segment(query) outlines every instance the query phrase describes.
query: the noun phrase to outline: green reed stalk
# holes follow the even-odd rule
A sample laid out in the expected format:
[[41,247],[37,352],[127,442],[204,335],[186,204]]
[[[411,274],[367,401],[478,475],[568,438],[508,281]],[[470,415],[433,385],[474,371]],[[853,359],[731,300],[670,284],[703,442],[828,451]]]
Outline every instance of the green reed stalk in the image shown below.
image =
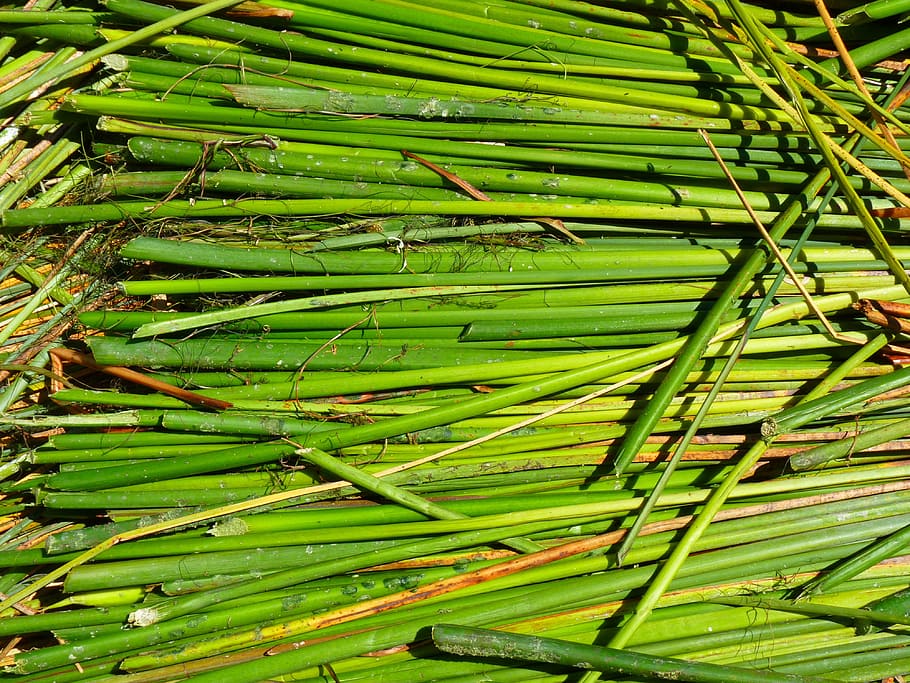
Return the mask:
[[[736,346],[726,360],[715,383],[712,387],[673,453],[664,474],[640,512],[638,518],[620,547],[617,553],[620,562],[631,548],[639,530],[649,515],[665,484],[665,480],[673,471],[694,437],[710,407],[744,351],[747,342],[757,327],[760,319],[784,278],[785,272],[782,267],[777,276],[764,295],[758,308],[747,324]],[[804,231],[788,262],[799,254],[799,248],[808,237],[813,226],[811,222]],[[724,165],[714,146],[706,135],[706,140],[720,165]],[[829,191],[822,203],[827,203],[834,192]],[[849,372],[845,367],[843,373]]]
[[[620,474],[635,456],[673,396],[678,392],[684,380],[715,334],[722,318],[766,261],[767,257],[763,251],[755,251],[727,284],[725,288],[675,361],[666,378],[652,398],[647,410],[642,413],[627,436],[614,462],[614,470]],[[778,242],[803,210],[801,201],[790,201],[786,209],[775,222],[770,232],[773,241]],[[822,169],[804,191],[803,196],[815,196],[829,178],[829,173]]]
[[[212,170],[235,166],[239,157],[255,168],[278,175],[314,176],[338,181],[400,184],[404,183],[417,187],[440,188],[447,182],[437,174],[409,160],[402,160],[400,152],[366,151],[355,154],[352,148],[328,148],[321,145],[277,142],[274,149],[263,149],[252,144],[229,153],[215,149],[206,156],[203,147],[194,143],[135,137],[128,142],[130,152],[138,161],[159,165],[191,167],[201,164]],[[482,149],[468,158],[450,157],[445,159],[448,170],[473,185],[501,195],[506,201],[509,193],[531,193],[560,196],[567,203],[571,197],[606,198],[628,202],[658,201],[663,204],[729,208],[742,206],[735,193],[726,189],[700,186],[696,180],[684,185],[653,182],[642,179],[633,182],[616,177],[607,189],[585,176],[562,173],[557,175],[536,171],[495,168],[492,162],[499,161],[513,165],[532,161],[499,159],[507,154],[493,152],[485,153]],[[721,171],[711,168],[710,162],[666,162],[600,155],[598,167],[637,171],[652,177],[657,173],[721,178]],[[771,174],[770,180],[798,183],[808,177],[806,173],[785,171],[753,173],[745,171],[737,174],[748,180],[756,180]],[[750,204],[757,209],[766,210],[780,202],[783,197],[750,190],[747,194]],[[533,157],[541,154],[517,154],[511,151],[508,156]],[[570,162],[575,165],[582,157],[574,154]],[[443,161],[436,151],[432,159]],[[294,184],[288,183],[289,192],[293,192]]]
[[[503,5],[490,12],[482,12],[470,4],[445,2],[429,7],[402,1],[386,2],[374,6],[362,5],[351,9],[355,16],[387,19],[394,18],[399,24],[447,31],[461,38],[468,36],[485,35],[489,39],[502,40],[504,27],[509,40],[520,46],[553,40],[568,40],[567,36],[576,36],[586,44],[592,39],[633,46],[630,56],[650,55],[650,52],[636,50],[636,45],[675,53],[679,49],[666,34],[656,31],[633,30],[604,21],[592,23],[572,21],[570,17],[553,13],[540,12],[540,21],[529,21],[529,17],[537,14]],[[693,38],[691,54],[718,57],[718,51],[710,42]],[[337,9],[328,3],[317,2],[325,10]],[[357,33],[356,26],[364,27],[361,20],[350,27]],[[578,44],[566,42],[565,47],[572,46],[578,51]],[[288,8],[296,9],[300,6],[294,3],[287,3]]]
[[791,457],[789,461],[790,467],[796,471],[802,471],[815,468],[825,464],[835,459],[848,457],[854,453],[858,453],[878,445],[906,437],[910,432],[910,420],[904,419],[878,427],[864,430],[852,438],[843,439],[814,447]]
[[241,307],[233,309],[222,309],[185,318],[141,325],[133,334],[133,338],[144,338],[260,316],[295,311],[302,311],[357,303],[361,304],[413,298],[442,297],[484,293],[505,292],[522,286],[502,286],[466,285],[455,287],[412,288],[385,289],[321,296]]
[[[628,279],[638,273],[644,278],[647,273],[630,268],[649,265],[657,269],[657,276],[698,277],[698,271],[663,270],[682,261],[689,267],[728,265],[730,260],[738,261],[753,253],[749,250],[707,249],[680,250],[644,249],[623,250],[624,266],[614,271],[615,265],[610,263],[610,254],[594,247],[550,250],[529,255],[518,249],[508,250],[505,267],[499,255],[479,254],[467,247],[452,247],[435,250],[413,250],[406,257],[409,272],[401,273],[403,260],[401,255],[380,251],[331,251],[313,250],[304,252],[287,249],[253,249],[202,242],[170,240],[137,236],[121,249],[122,257],[205,268],[229,267],[234,270],[333,276],[320,284],[314,279],[301,282],[313,282],[313,288],[332,287],[335,282],[340,289],[386,286],[389,281],[354,277],[356,273],[395,274],[395,281],[407,286],[426,284],[445,284],[436,278],[457,278],[450,284],[467,284],[464,277],[489,278],[490,284],[554,283],[563,278],[572,283],[598,282],[599,278]],[[864,250],[844,251],[831,249],[818,254],[806,253],[816,270],[822,268],[824,263],[839,264],[852,258],[868,260],[872,256]],[[838,269],[850,269],[849,262]],[[581,273],[573,278],[572,271]]]
[[[414,609],[406,629],[402,630],[400,615],[392,614],[364,619],[360,624],[374,623],[383,625],[379,631],[370,632],[368,637],[363,634],[347,634],[343,640],[322,644],[314,644],[293,652],[284,652],[263,660],[231,666],[231,674],[237,681],[252,681],[297,670],[326,661],[334,661],[341,656],[352,655],[380,647],[388,647],[413,640],[420,628],[438,623],[438,604],[430,603]],[[601,599],[605,595],[602,577],[583,576],[568,580],[561,591],[553,591],[553,584],[541,586],[529,591],[527,586],[498,593],[495,600],[486,595],[455,598],[449,604],[448,618],[465,623],[514,620],[517,604],[525,612],[529,610],[540,612],[547,605],[565,605],[567,595],[571,593],[576,601],[583,600],[585,595]],[[651,567],[623,571],[623,582],[631,586],[647,580]],[[720,580],[716,571],[713,575],[693,576],[692,582]],[[741,557],[736,557],[736,574],[742,576]],[[340,634],[349,630],[348,626],[332,629]],[[195,679],[201,681],[213,680],[211,676],[204,675]],[[517,601],[518,594],[512,595],[518,589],[523,597]],[[625,591],[615,594],[619,600]],[[482,603],[477,603],[477,597],[483,597]],[[331,631],[323,631],[327,637]],[[478,610],[477,604],[484,605]]]
[[[910,541],[910,528],[906,528],[875,542],[858,554],[839,564],[824,576],[812,581],[803,587],[800,596],[808,596],[828,591],[884,560],[898,555],[905,551]],[[892,619],[890,623],[900,623]],[[902,613],[901,618],[906,618]]]
[[155,460],[145,464],[133,463],[96,470],[69,472],[60,472],[51,476],[45,483],[49,487],[60,490],[95,490],[113,486],[123,486],[135,483],[173,478],[206,472],[219,471],[276,461],[293,453],[294,447],[285,443],[263,443],[246,445],[200,454],[179,456],[165,460]]
[[[477,311],[484,315],[494,315],[499,308],[514,308],[517,301],[534,301],[533,297],[546,295],[546,301],[556,298],[560,305],[596,305],[677,301],[697,298],[712,299],[717,290],[716,282],[708,280],[692,280],[669,283],[662,282],[618,283],[606,286],[588,283],[609,281],[613,277],[629,280],[636,280],[634,268],[628,267],[623,272],[575,270],[542,270],[526,272],[492,271],[465,273],[396,273],[393,282],[402,287],[443,286],[470,284],[524,284],[528,289],[521,294],[498,302],[497,308]],[[371,276],[350,275],[245,277],[240,275],[230,278],[206,278],[146,280],[123,280],[116,284],[127,296],[149,296],[155,294],[184,295],[210,293],[225,294],[251,292],[359,289],[376,285],[378,281]],[[175,312],[109,311],[92,311],[81,314],[79,322],[98,330],[122,331],[133,330],[145,323],[188,314]],[[832,293],[856,288],[861,276],[864,286],[875,287],[893,283],[893,278],[862,274],[840,277],[822,274],[814,277],[808,283],[813,294]],[[547,283],[575,285],[570,288],[545,290],[539,287]],[[527,230],[532,226],[505,224],[503,230]],[[281,317],[270,318],[269,328],[276,331]],[[778,291],[789,294],[796,290],[785,283]],[[657,270],[659,277],[673,277],[667,270]],[[812,260],[812,269],[824,268],[825,264]],[[756,283],[764,291],[767,286],[763,278]],[[647,275],[642,265],[640,272],[644,280]],[[579,225],[572,225],[573,231],[579,231]]]
[[136,30],[129,35],[89,51],[52,70],[29,78],[0,93],[0,111],[5,110],[22,99],[37,87],[55,83],[85,66],[93,63],[101,57],[161,33],[165,33],[194,19],[236,5],[238,0],[212,0],[204,4],[183,12],[172,13],[156,22]]
[[[63,449],[59,450],[45,449],[35,449],[28,453],[28,461],[33,464],[42,465],[74,463],[109,462],[120,460],[142,460],[140,459],[171,457],[178,454],[201,454],[225,448],[222,444],[209,444],[201,443],[193,444],[188,442],[177,445],[143,446],[116,448],[75,449]],[[240,437],[236,440],[239,444]]]
[[[201,18],[183,25],[186,30],[220,38],[233,38],[239,30],[253,43],[287,52],[313,56],[329,50],[335,59],[346,60],[351,63],[426,75],[446,80],[488,85],[524,91],[530,86],[526,75],[460,65],[456,69],[440,60],[423,58],[411,55],[401,55],[364,48],[355,52],[339,51],[329,42],[240,25],[224,20],[208,18]],[[550,76],[540,75],[535,78],[534,87],[537,91],[582,98],[597,98],[605,103],[624,102],[620,110],[628,110],[628,105],[666,110],[669,106],[698,115],[715,116],[730,116],[738,118],[775,119],[775,115],[766,109],[743,107],[700,101],[693,98],[674,98],[590,83],[579,83]],[[141,15],[143,19],[153,18],[164,19],[174,14],[163,8],[136,0],[107,0],[108,9],[119,13]],[[681,65],[684,59],[671,55],[671,60]],[[659,53],[648,50],[648,54],[652,59]],[[598,56],[609,58],[609,54],[603,53]],[[624,45],[623,50],[632,48]]]
[[704,683],[750,683],[754,682],[783,683],[822,683],[831,679],[790,675],[764,670],[744,670],[720,665],[662,658],[624,650],[576,644],[566,641],[451,625],[441,624],[432,627],[433,642],[445,652],[468,657],[498,657],[560,664],[564,666],[611,673],[615,675],[653,677]]
[[906,12],[910,8],[910,4],[905,0],[876,0],[844,11],[837,15],[836,19],[839,24],[849,25],[856,22],[882,19]]
[[[773,491],[802,490],[808,483],[794,480],[771,482],[764,484],[740,484],[737,488],[737,496],[763,495]],[[213,604],[221,601],[220,592],[197,595],[191,598],[173,600],[167,610],[168,618],[177,614],[185,614],[206,604]],[[703,491],[692,491],[678,494],[667,494],[665,504],[670,505],[683,505],[705,500],[708,495]],[[839,486],[847,482],[856,483],[861,481],[859,472],[821,475],[826,486]],[[637,499],[624,499],[609,503],[610,508],[605,507],[608,503],[601,503],[601,512],[605,513],[612,509],[616,511],[634,509],[639,502]],[[300,574],[291,569],[276,578],[275,588],[291,585],[282,582],[303,580],[309,573]],[[865,474],[872,481],[883,475],[899,477],[904,468],[899,470],[891,468],[883,472],[872,469]],[[260,590],[251,584],[246,586],[238,586],[226,588],[227,594],[236,597],[246,594],[247,589]],[[160,617],[165,619],[163,609],[160,605],[156,610]],[[391,561],[378,556],[372,561],[379,562]],[[822,480],[814,480],[812,486],[822,485]],[[354,557],[351,561],[355,564],[364,560]],[[517,528],[511,527],[516,535],[522,532]],[[456,543],[460,535],[449,537]],[[504,534],[503,529],[498,529],[499,534]],[[490,532],[471,532],[465,534]],[[430,551],[421,549],[421,553]],[[393,547],[389,552],[396,552]],[[310,570],[300,570],[306,572]]]
[[886,378],[870,379],[848,388],[843,389],[809,400],[804,401],[797,405],[782,411],[766,421],[763,427],[763,435],[770,438],[780,433],[788,433],[822,416],[845,410],[850,406],[866,402],[875,397],[903,386],[910,380],[910,368],[897,370]]
[[[317,449],[305,449],[295,450],[296,454],[320,468],[333,474],[341,479],[379,495],[386,499],[438,519],[465,519],[465,515],[430,502],[362,471],[355,467],[348,465]],[[526,539],[510,538],[502,541],[508,546],[525,553],[535,552],[541,550],[541,546]]]
[[64,139],[57,139],[37,157],[19,176],[16,183],[10,184],[0,190],[0,209],[9,209],[24,197],[44,179],[80,149],[80,145],[72,140]]
[[5,344],[17,331],[20,325],[30,317],[45,301],[50,291],[57,288],[71,275],[72,265],[65,264],[51,277],[46,280],[32,295],[28,302],[22,306],[19,312],[11,318],[4,322],[0,330],[0,345]]
[[870,609],[856,609],[815,602],[807,600],[796,601],[762,596],[732,596],[726,597],[712,598],[712,602],[723,604],[747,606],[767,610],[785,611],[812,616],[818,616],[834,620],[841,619],[878,623],[910,625],[910,617],[903,613],[883,611]]
[[[765,440],[757,442],[727,476],[726,480],[715,490],[705,507],[691,526],[638,605],[634,614],[612,638],[611,644],[621,647],[627,644],[631,635],[647,618],[660,595],[665,591],[691,551],[693,545],[709,526],[713,516],[724,502],[735,484],[767,449],[770,441],[779,431],[770,430],[763,433]],[[843,390],[832,395],[806,402],[781,413],[792,416],[783,420],[786,426],[794,428],[820,416],[823,412],[819,409],[822,405],[832,408],[849,399]],[[863,383],[856,394],[867,397],[882,393],[876,384]],[[903,381],[910,379],[910,374]]]
[[403,344],[398,340],[371,340],[339,339],[328,345],[325,340],[315,339],[269,341],[265,347],[254,338],[240,343],[222,338],[192,339],[176,344],[158,340],[133,342],[117,337],[94,337],[90,345],[96,362],[105,365],[148,365],[154,367],[194,367],[202,369],[269,370],[289,369],[334,370],[344,368],[357,368],[364,370],[436,368],[442,353],[451,356],[453,364],[478,364],[502,362],[514,359],[530,361],[543,359],[544,351],[515,352],[478,348],[456,348],[439,340],[412,338],[413,344]]
[[[540,202],[495,202],[459,201],[339,199],[322,200],[310,199],[239,199],[226,203],[222,200],[172,201],[157,206],[145,201],[126,201],[115,204],[62,206],[8,210],[0,213],[0,229],[16,230],[37,226],[133,219],[175,218],[245,218],[264,215],[279,216],[312,215],[411,215],[444,214],[455,216],[500,216],[523,217],[540,213]],[[747,220],[747,214],[741,209],[691,206],[662,206],[657,209],[649,204],[607,205],[574,203],[554,204],[547,213],[553,217],[567,219],[632,220],[693,222],[707,219],[721,223],[741,223]],[[849,216],[828,216],[821,223],[826,226],[859,227],[859,221]],[[761,211],[758,215],[763,220],[774,218],[771,212]],[[667,193],[666,202],[675,201],[675,193]]]
[[803,125],[816,144],[816,148],[821,152],[831,175],[837,182],[856,214],[861,220],[864,228],[875,247],[888,264],[890,270],[910,292],[910,279],[900,261],[893,253],[878,225],[847,179],[846,174],[837,160],[828,142],[815,125],[814,117],[809,113],[798,88],[789,77],[782,60],[765,45],[759,36],[760,32],[752,18],[740,6],[737,0],[732,0],[731,6],[746,33],[755,47],[777,74],[779,79],[787,86],[787,90],[799,113],[799,117]]

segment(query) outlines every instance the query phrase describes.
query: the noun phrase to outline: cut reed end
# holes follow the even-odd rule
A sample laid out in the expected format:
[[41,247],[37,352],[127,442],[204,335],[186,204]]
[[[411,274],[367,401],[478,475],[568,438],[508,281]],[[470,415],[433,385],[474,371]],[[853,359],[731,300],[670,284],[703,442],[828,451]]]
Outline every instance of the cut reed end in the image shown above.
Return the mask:
[[139,628],[151,626],[158,623],[160,616],[157,608],[141,608],[130,613],[127,621],[130,626]]

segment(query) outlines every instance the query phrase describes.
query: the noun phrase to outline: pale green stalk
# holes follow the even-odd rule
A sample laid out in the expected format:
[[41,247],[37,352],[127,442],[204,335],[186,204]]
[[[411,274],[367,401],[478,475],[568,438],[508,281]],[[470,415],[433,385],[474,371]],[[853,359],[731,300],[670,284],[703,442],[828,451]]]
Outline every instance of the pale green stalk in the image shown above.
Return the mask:
[[[853,578],[873,566],[889,558],[897,556],[905,552],[910,542],[910,525],[884,538],[877,540],[861,552],[840,563],[827,573],[805,585],[800,592],[801,597],[829,591],[844,582]],[[867,614],[861,616],[867,621],[883,621],[891,623],[904,623],[907,617],[905,612],[894,615],[890,613],[885,618],[871,617]]]
[[[0,389],[0,425],[3,422],[5,417],[12,406],[29,387],[32,380],[27,372],[21,371],[17,377],[10,382],[4,387]],[[31,362],[31,367],[40,368],[44,368],[49,362],[50,358],[48,350],[41,350]]]
[[[620,474],[635,456],[669,403],[677,392],[696,361],[701,357],[718,328],[722,318],[768,259],[763,251],[756,250],[728,283],[710,310],[701,321],[697,330],[687,339],[687,343],[649,403],[648,407],[635,422],[614,462],[614,471]],[[784,212],[777,217],[771,232],[772,239],[778,241],[802,212],[802,204],[798,201],[791,201]],[[830,173],[822,168],[801,196],[815,196],[829,179]]]
[[[347,464],[317,449],[310,448],[296,450],[297,455],[342,479],[406,507],[419,511],[428,516],[440,519],[467,519],[467,515],[449,510],[444,507],[431,502]],[[542,550],[541,545],[524,539],[504,539],[503,543],[521,552],[530,553]]]
[[[652,399],[647,410],[642,413],[627,436],[616,458],[614,470],[620,474],[626,465],[633,459],[672,397],[678,390],[692,365],[703,352],[709,340],[717,328],[721,317],[765,261],[763,252],[756,251],[746,264],[740,268],[694,334]],[[803,210],[801,201],[790,201],[784,212],[775,218],[771,234],[772,240],[778,241]],[[832,173],[842,170],[835,161],[820,170],[799,197],[814,197],[829,180]],[[895,276],[906,286],[910,287],[910,279],[900,267],[900,273]],[[760,215],[754,213],[754,218],[765,222]],[[853,144],[859,139],[854,137]]]
[[16,182],[9,183],[0,190],[0,209],[7,209],[15,205],[15,203],[24,197],[56,168],[80,149],[80,144],[65,138],[57,140],[46,149],[25,169],[17,175]]
[[850,25],[858,22],[883,19],[910,11],[910,2],[906,0],[875,0],[846,10],[837,15],[836,19],[839,24]]
[[[848,619],[852,621],[863,621],[875,623],[910,625],[910,615],[895,611],[860,609],[845,607],[824,603],[813,602],[808,600],[795,601],[762,596],[730,596],[714,598],[708,601],[720,604],[755,607],[759,609],[784,611],[805,615],[827,617],[834,619]],[[898,531],[896,535],[903,533]]]
[[[126,201],[115,204],[60,206],[34,209],[28,208],[0,212],[0,228],[21,229],[39,226],[131,219],[180,218],[249,218],[258,216],[341,215],[413,215],[444,214],[454,216],[496,216],[525,217],[541,214],[541,202],[480,202],[473,200],[452,201],[340,199],[239,199],[228,202],[220,200],[203,199],[196,201],[172,200],[161,205],[146,201]],[[645,204],[590,204],[554,202],[547,206],[547,216],[564,219],[581,219],[684,222],[708,221],[723,223],[742,223],[750,219],[743,209]],[[821,224],[832,226],[853,226],[857,221],[849,216],[826,216]],[[776,214],[770,211],[759,211],[758,216],[764,221],[773,220]]]
[[217,310],[188,317],[144,324],[132,334],[133,339],[144,338],[204,327],[266,315],[296,311],[312,310],[347,304],[362,304],[434,296],[444,297],[466,294],[476,294],[525,289],[522,285],[507,285],[475,286],[466,285],[450,287],[410,288],[382,289],[369,291],[334,294],[253,305],[245,305],[237,308]]
[[91,177],[94,171],[88,164],[79,163],[66,170],[52,187],[36,196],[29,206],[33,208],[40,208],[55,205],[63,199],[71,192],[78,188]]
[[847,361],[843,362],[829,373],[811,390],[804,396],[806,401],[813,400],[826,394],[847,377],[851,371],[883,348],[891,339],[890,335],[882,333],[876,336],[858,348]]
[[[792,273],[792,268],[782,268],[775,279],[768,288],[757,310],[751,317],[736,345],[726,360],[718,376],[675,450],[661,478],[646,502],[619,549],[617,555],[620,562],[632,546],[639,530],[644,524],[669,477],[682,457],[701,425],[711,406],[744,350],[748,341],[784,279],[785,273]],[[799,255],[801,246],[808,238],[814,225],[814,221],[808,224],[796,246],[792,251],[788,260],[781,264],[785,266]],[[724,163],[707,134],[702,133],[718,163],[725,168]],[[823,201],[823,206],[827,204],[833,194],[833,190],[829,190]],[[758,224],[763,236],[769,239],[763,227]],[[849,368],[843,368],[843,377],[849,372]],[[732,184],[736,185],[735,180],[729,178]]]

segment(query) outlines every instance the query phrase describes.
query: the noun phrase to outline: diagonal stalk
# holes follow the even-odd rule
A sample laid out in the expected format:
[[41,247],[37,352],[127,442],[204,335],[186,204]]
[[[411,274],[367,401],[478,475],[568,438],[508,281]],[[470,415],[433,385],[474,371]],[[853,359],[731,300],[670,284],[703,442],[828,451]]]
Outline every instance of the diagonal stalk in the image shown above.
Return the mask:
[[[786,269],[781,271],[769,287],[765,296],[746,326],[735,347],[731,352],[718,376],[666,465],[660,479],[646,499],[626,537],[616,553],[620,564],[631,549],[640,530],[646,522],[669,480],[708,413],[713,402],[722,389],[752,334],[757,327],[765,311],[770,304],[784,278],[785,271],[796,283],[799,279],[788,262],[779,251],[754,213],[750,211],[756,224],[760,229],[763,237],[769,245],[773,245],[778,259]],[[801,246],[809,237],[815,223],[810,221],[791,253],[791,259],[795,260],[799,254]],[[827,323],[827,319],[814,303],[800,283],[799,287],[805,301],[820,319]],[[706,132],[700,131],[722,168],[727,168]],[[822,206],[826,205],[834,194],[831,187],[822,202]],[[838,336],[828,323],[826,327],[832,336]],[[730,182],[736,185],[735,180],[730,177]]]
[[[646,621],[660,597],[665,591],[682,566],[697,541],[709,527],[712,518],[721,508],[738,480],[747,473],[769,447],[775,435],[771,435],[764,440],[757,442],[727,476],[725,480],[714,492],[702,511],[687,531],[640,600],[633,615],[614,636],[610,642],[611,646],[624,647],[638,628]],[[799,418],[788,422],[788,428],[794,428],[803,422]],[[828,165],[828,171],[839,171],[844,174],[837,163]],[[744,11],[737,0],[733,0],[734,10]],[[901,270],[904,277],[898,279],[907,287],[906,273]],[[830,177],[823,168],[817,177]],[[595,679],[589,675],[583,679],[587,682]],[[640,440],[643,444],[645,433]],[[634,457],[634,452],[628,458]]]
[[[431,517],[439,519],[467,519],[468,515],[448,509],[435,503],[430,502],[419,496],[345,463],[318,449],[300,447],[295,453],[319,468],[353,484],[359,488],[372,492],[388,500]],[[532,553],[544,549],[540,545],[523,538],[509,538],[502,541],[507,546],[524,553]]]
[[[729,310],[752,281],[758,271],[766,265],[767,255],[764,250],[755,250],[726,286],[702,320],[698,328],[689,338],[664,380],[658,388],[647,407],[632,426],[617,456],[613,470],[618,474],[622,473],[635,456],[682,385],[694,365],[699,359]],[[788,205],[768,233],[776,243],[802,214],[804,199],[815,196],[830,179],[830,170],[822,168],[799,195]]]
[[605,672],[614,676],[681,681],[697,683],[821,683],[826,682],[833,683],[832,679],[786,674],[768,670],[750,669],[664,657],[561,640],[472,627],[440,624],[432,627],[432,640],[442,651],[465,657],[492,657],[555,664],[598,672]]
[[870,213],[868,208],[850,182],[846,174],[837,161],[828,139],[819,128],[805,101],[783,62],[763,41],[760,29],[756,25],[753,19],[738,0],[731,0],[730,5],[741,24],[743,30],[757,49],[772,68],[786,88],[791,99],[796,105],[801,121],[807,132],[813,140],[825,163],[863,227],[875,247],[899,282],[910,292],[910,278],[903,265],[892,251],[879,226]]

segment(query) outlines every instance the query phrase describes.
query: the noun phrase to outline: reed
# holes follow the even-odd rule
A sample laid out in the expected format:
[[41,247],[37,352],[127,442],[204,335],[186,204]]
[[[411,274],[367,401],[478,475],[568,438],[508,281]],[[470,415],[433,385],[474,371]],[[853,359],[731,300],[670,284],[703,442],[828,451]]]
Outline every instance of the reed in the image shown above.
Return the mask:
[[0,654],[4,680],[41,681],[554,681],[669,675],[686,680],[865,681],[905,675],[909,461],[905,324],[908,198],[905,31],[893,29],[906,3],[880,0],[831,14],[823,5],[622,1],[599,7],[575,0],[458,1],[357,0],[342,7],[322,0],[213,0],[178,10],[143,0],[88,1],[72,7],[43,1],[0,8]]

